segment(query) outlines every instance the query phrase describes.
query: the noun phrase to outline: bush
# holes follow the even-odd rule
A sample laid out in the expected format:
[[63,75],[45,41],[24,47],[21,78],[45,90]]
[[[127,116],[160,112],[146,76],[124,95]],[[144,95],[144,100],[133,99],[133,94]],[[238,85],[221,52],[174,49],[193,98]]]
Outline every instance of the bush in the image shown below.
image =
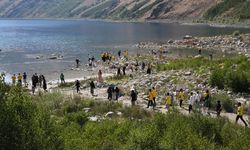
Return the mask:
[[215,87],[216,86],[220,89],[224,89],[225,87],[225,78],[224,80],[225,76],[225,72],[227,72],[223,69],[217,69],[213,71],[210,77],[210,78],[209,82],[211,86]]
[[142,109],[138,106],[134,106],[136,107],[126,107],[121,110],[121,111],[123,114],[123,116],[127,118],[140,119],[148,118],[148,117],[152,116],[152,113],[151,113],[146,110]]
[[227,83],[230,88],[235,92],[244,92],[249,93],[250,91],[250,81],[249,76],[250,78],[250,72],[246,72],[241,70],[236,70],[238,71],[232,71],[228,72],[226,80],[227,80]]
[[240,56],[239,58],[232,60],[232,62],[229,61],[231,60],[226,60],[223,64],[223,68],[221,69],[217,69],[213,70],[211,75],[210,78],[210,85],[212,86],[216,86],[220,89],[229,88],[233,90],[235,92],[241,92],[250,93],[250,67],[249,65],[250,61],[244,56]]
[[226,111],[226,112],[233,113],[234,111],[234,105],[235,107],[233,99],[230,97],[225,93],[217,93],[219,94],[214,94],[211,98],[211,105],[213,106],[211,106],[213,110],[216,110],[216,107],[217,101],[221,101],[222,109]]
[[[21,88],[14,86],[10,88],[6,87],[2,89],[7,89],[6,96],[2,97],[0,104],[0,145],[1,149],[21,149],[19,150],[26,149],[62,149],[62,142],[59,136],[59,132],[57,130],[55,126],[55,122],[51,120],[49,113],[42,109],[40,109],[37,105],[32,102],[32,97],[29,95],[23,92]],[[0,85],[3,86],[8,86],[6,85]]]
[[81,126],[83,126],[88,120],[88,115],[86,113],[82,112],[78,112],[76,113],[71,113],[66,115],[66,123],[70,123],[72,122],[76,123]]

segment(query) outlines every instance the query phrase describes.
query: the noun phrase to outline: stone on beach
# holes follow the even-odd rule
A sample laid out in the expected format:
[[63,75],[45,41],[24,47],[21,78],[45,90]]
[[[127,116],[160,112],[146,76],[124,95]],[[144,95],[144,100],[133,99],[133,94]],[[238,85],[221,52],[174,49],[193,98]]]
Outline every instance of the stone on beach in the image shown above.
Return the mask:
[[114,113],[115,112],[109,112],[105,114],[105,117],[112,117]]

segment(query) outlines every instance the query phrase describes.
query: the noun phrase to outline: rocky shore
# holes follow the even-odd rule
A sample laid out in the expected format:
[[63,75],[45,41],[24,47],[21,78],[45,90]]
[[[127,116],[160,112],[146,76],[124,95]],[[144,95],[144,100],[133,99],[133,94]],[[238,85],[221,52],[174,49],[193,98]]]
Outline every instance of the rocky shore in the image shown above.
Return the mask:
[[158,50],[162,48],[168,50],[168,49],[177,48],[193,48],[199,50],[205,50],[207,49],[219,51],[223,53],[240,53],[244,54],[249,57],[250,57],[250,34],[241,34],[237,31],[235,31],[234,35],[225,35],[210,37],[198,37],[186,36],[181,40],[169,40],[165,42],[161,43],[146,42],[142,42],[137,44],[136,47],[141,48],[155,49]]

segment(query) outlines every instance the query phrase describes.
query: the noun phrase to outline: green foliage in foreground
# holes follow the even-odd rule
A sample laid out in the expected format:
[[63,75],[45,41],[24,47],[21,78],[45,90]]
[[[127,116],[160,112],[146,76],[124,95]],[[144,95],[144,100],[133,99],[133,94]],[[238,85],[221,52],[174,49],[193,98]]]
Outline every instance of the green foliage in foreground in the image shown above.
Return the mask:
[[[47,94],[42,94],[33,97],[23,91],[17,87],[13,87],[0,83],[1,98],[0,105],[0,145],[1,149],[47,149],[56,150],[60,149],[75,150],[81,149],[102,150],[114,150],[118,149],[131,150],[147,150],[184,149],[238,149],[244,150],[250,147],[249,139],[250,137],[250,130],[230,123],[225,119],[214,119],[194,114],[189,116],[185,116],[176,112],[171,112],[167,114],[151,113],[138,107],[127,108],[118,103],[109,103],[95,102],[77,97],[73,98],[66,98],[57,93]],[[97,122],[90,122],[88,117],[96,114],[103,117],[107,111],[111,111],[115,112],[120,111],[124,114],[121,116],[116,116]],[[89,113],[85,113],[82,109],[86,107],[92,108]]]
[[44,110],[33,103],[31,96],[24,92],[18,87],[10,87],[4,84],[0,83],[0,90],[1,94],[0,101],[0,145],[1,149],[17,149],[21,150],[32,149],[63,149],[63,141],[60,137],[58,130],[56,127],[55,122],[51,120],[50,116],[51,115]]

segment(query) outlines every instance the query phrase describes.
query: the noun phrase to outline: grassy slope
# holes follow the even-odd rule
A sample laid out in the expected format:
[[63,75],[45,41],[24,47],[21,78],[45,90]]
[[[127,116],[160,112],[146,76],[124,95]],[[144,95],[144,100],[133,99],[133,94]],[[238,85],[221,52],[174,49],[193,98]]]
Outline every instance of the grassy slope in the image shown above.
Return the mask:
[[246,0],[224,0],[224,1],[209,9],[207,12],[204,16],[205,19],[210,20],[214,20],[223,18],[230,19],[238,21],[243,21],[249,19],[250,19],[250,1]]

